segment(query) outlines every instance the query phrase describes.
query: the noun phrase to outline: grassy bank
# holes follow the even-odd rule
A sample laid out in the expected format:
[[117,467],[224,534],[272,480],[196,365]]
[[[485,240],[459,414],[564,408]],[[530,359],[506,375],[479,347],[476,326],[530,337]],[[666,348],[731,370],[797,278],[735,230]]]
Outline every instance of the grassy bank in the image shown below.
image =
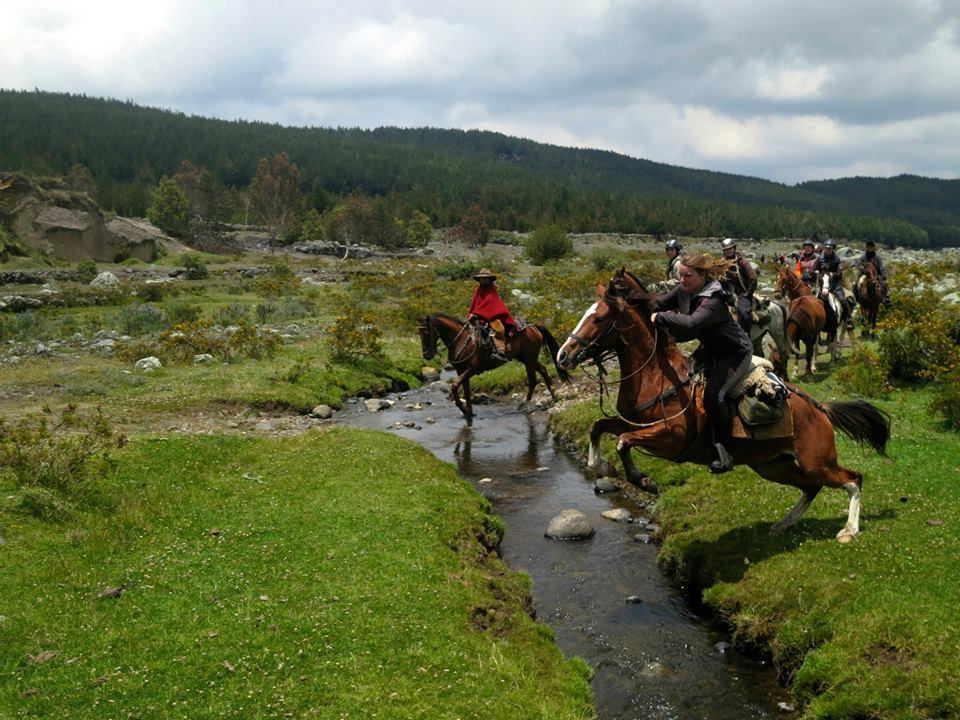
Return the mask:
[[[960,716],[960,587],[960,445],[956,434],[940,429],[928,411],[928,391],[898,391],[877,404],[893,415],[893,436],[887,460],[837,436],[841,463],[864,472],[862,534],[847,546],[833,540],[846,518],[846,495],[837,491],[823,491],[800,523],[782,536],[771,536],[769,526],[783,516],[798,497],[798,491],[765,482],[746,468],[718,478],[697,467],[638,457],[638,465],[649,472],[664,490],[657,506],[665,536],[660,561],[703,588],[703,599],[733,625],[737,642],[767,647],[802,707],[804,718],[943,718]],[[599,415],[595,399],[558,412],[553,422],[557,432],[584,444],[590,421]],[[826,402],[843,393],[828,380],[804,385],[815,397]],[[604,458],[615,459],[612,445],[605,444]]]
[[[367,432],[332,429],[291,439],[169,437],[136,440],[119,453],[117,468],[98,482],[97,501],[77,504],[69,521],[53,525],[15,511],[17,491],[5,480],[0,517],[5,543],[0,549],[0,717],[268,717],[579,718],[592,716],[585,665],[563,659],[549,633],[526,616],[527,580],[510,572],[486,551],[498,538],[499,523],[487,514],[487,504],[447,466],[404,440]],[[105,587],[124,587],[119,598],[99,598]]]

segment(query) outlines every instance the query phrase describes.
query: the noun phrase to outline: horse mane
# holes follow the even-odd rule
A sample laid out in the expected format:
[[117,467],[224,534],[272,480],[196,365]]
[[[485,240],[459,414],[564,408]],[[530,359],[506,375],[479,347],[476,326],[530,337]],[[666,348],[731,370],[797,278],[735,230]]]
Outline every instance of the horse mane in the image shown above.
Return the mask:
[[429,316],[430,322],[434,321],[438,319],[443,319],[452,321],[461,324],[465,322],[457,317],[449,315],[444,313],[434,313]]

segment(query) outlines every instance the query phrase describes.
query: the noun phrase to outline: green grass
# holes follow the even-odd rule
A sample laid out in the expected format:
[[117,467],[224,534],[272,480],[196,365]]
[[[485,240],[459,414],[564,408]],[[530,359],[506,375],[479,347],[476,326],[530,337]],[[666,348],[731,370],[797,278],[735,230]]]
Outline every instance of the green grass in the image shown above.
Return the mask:
[[[563,659],[547,630],[526,615],[528,580],[510,572],[484,548],[500,533],[485,501],[448,466],[404,440],[370,432],[332,429],[291,439],[169,437],[137,439],[119,453],[117,469],[99,482],[100,509],[81,505],[69,522],[58,526],[14,512],[16,490],[6,480],[0,514],[6,544],[0,547],[0,717],[169,717],[174,718],[259,717],[592,718],[585,665]],[[98,598],[103,588],[121,585],[126,589],[118,599]],[[57,653],[44,662],[30,661],[46,651]]]
[[[719,478],[696,466],[678,465],[638,456],[638,464],[660,484],[659,517],[666,534],[660,557],[663,564],[703,588],[703,599],[732,624],[739,643],[769,648],[779,669],[803,707],[803,718],[942,718],[960,716],[960,509],[960,443],[956,434],[943,430],[929,412],[929,390],[900,390],[876,404],[891,413],[894,422],[888,460],[837,436],[840,463],[864,473],[862,532],[850,545],[839,545],[833,537],[846,520],[846,493],[824,490],[798,525],[779,536],[771,536],[768,527],[785,515],[800,493],[765,481],[745,468]],[[595,400],[587,401],[556,414],[555,431],[584,442],[589,423],[600,415]],[[843,397],[843,389],[828,380],[804,385],[821,402]],[[611,441],[604,441],[604,458],[615,459]]]

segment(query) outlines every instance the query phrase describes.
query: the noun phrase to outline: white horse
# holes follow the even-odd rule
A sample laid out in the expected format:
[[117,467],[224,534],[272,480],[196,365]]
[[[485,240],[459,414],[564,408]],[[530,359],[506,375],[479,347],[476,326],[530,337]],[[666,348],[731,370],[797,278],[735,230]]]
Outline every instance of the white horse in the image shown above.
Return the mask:
[[847,324],[844,320],[844,309],[840,304],[838,299],[830,290],[828,273],[823,273],[820,280],[819,296],[828,311],[828,316],[832,314],[836,325],[831,325],[828,317],[828,325],[825,329],[828,337],[828,347],[832,363],[840,360],[844,337],[849,337],[851,348],[855,345],[854,332],[848,330]]

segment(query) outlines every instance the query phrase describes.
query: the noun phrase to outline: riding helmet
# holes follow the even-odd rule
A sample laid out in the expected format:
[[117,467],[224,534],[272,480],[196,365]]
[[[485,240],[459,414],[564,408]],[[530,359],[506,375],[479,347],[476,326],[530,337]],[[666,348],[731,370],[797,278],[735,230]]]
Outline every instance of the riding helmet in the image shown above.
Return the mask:
[[836,249],[837,244],[835,240],[831,239],[828,239],[824,242],[823,247],[826,248]]
[[735,239],[731,238],[724,238],[721,244],[721,248],[724,249],[733,248],[737,247],[737,243]]
[[681,243],[674,238],[672,238],[667,241],[665,245],[665,249],[673,249],[679,252],[683,247]]
[[802,246],[806,246],[808,245],[812,247],[814,246],[814,242],[810,239],[806,239],[802,242]]

